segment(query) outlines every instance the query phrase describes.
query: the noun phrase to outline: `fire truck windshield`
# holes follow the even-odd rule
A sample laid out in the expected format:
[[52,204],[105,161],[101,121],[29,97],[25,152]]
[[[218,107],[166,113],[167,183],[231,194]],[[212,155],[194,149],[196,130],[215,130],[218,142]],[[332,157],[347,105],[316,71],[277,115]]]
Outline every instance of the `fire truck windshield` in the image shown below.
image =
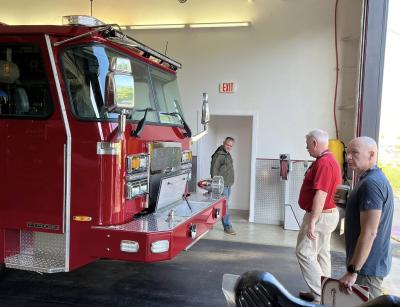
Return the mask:
[[183,116],[177,82],[176,75],[162,70],[127,55],[119,53],[111,49],[101,45],[81,45],[68,48],[63,52],[61,58],[63,66],[65,82],[74,114],[80,118],[90,120],[117,120],[118,114],[113,111],[110,112],[106,107],[105,100],[107,96],[107,80],[112,74],[112,64],[114,59],[125,59],[131,62],[131,73],[134,79],[134,96],[135,106],[128,120],[138,121],[142,119],[144,115],[144,110],[150,108],[156,110],[156,112],[149,112],[146,118],[146,122],[153,122],[171,125],[181,125],[182,123],[179,117],[167,114],[170,113],[178,113]]

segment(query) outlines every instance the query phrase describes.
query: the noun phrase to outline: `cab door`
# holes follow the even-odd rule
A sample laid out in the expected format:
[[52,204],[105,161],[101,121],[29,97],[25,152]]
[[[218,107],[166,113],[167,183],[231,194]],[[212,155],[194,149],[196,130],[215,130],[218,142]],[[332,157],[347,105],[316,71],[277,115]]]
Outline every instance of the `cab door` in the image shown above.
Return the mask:
[[0,149],[1,159],[0,166],[1,176],[0,193],[1,197],[0,208],[0,228],[17,229],[62,233],[64,225],[63,221],[64,213],[64,149],[66,141],[66,133],[60,113],[53,79],[50,73],[49,57],[45,43],[44,36],[0,35]]

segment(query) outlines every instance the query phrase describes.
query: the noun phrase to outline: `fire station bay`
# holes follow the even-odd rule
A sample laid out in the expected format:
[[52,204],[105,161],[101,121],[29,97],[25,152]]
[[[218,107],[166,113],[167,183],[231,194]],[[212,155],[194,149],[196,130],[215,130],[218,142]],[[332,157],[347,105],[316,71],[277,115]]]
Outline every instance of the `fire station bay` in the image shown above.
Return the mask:
[[336,306],[400,306],[400,90],[400,0],[124,0],[16,1],[1,0],[0,27],[0,306],[231,306]]

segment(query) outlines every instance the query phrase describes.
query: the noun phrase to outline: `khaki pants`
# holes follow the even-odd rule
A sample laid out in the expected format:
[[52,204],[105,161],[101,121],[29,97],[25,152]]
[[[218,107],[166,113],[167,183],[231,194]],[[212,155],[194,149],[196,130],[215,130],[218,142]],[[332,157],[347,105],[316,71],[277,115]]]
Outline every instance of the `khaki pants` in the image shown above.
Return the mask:
[[315,231],[317,238],[316,240],[310,240],[307,236],[307,228],[311,214],[307,212],[304,216],[302,224],[297,238],[296,255],[304,278],[311,291],[316,295],[321,296],[321,276],[331,277],[331,271],[330,244],[331,233],[335,230],[339,220],[339,212],[336,210],[329,213],[321,213],[319,218],[316,223],[315,227]]
[[356,280],[356,284],[367,286],[369,289],[369,299],[372,299],[378,296],[382,295],[382,293],[381,286],[383,281],[383,277],[369,276],[358,275]]

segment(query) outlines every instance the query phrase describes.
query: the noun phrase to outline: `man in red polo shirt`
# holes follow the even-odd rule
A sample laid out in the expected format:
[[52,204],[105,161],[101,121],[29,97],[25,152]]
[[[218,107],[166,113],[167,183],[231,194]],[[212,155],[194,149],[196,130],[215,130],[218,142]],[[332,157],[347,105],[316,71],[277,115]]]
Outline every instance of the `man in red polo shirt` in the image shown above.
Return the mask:
[[331,277],[330,240],[331,234],[335,229],[339,220],[339,213],[333,200],[337,185],[341,184],[341,170],[336,160],[328,149],[329,136],[327,132],[320,130],[314,130],[307,134],[306,139],[307,149],[311,157],[317,158],[306,171],[303,183],[301,188],[298,202],[301,208],[306,211],[297,239],[296,254],[303,276],[311,291],[305,292],[300,292],[299,297],[303,299],[316,302],[320,302],[321,288],[321,275]]

